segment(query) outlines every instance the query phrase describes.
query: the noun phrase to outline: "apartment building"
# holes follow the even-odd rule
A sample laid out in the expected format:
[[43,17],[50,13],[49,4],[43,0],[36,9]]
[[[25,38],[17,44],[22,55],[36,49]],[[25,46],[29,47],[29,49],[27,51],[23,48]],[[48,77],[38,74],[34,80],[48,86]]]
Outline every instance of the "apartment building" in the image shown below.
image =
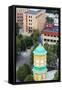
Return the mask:
[[33,30],[37,30],[42,31],[44,28],[46,21],[46,17],[45,10],[40,10],[36,11],[32,10],[28,10],[28,11],[24,13],[24,21],[23,19],[24,27],[24,31],[27,32],[33,32]]
[[42,10],[44,9],[38,11],[36,16],[37,22],[37,27],[40,32],[44,29],[46,22],[46,12],[45,14],[46,10]]
[[16,23],[18,23],[19,27],[22,28],[23,28],[23,13],[27,11],[29,9],[25,8],[16,8]]
[[48,43],[50,45],[55,45],[58,41],[59,43],[59,37],[58,39],[59,35],[59,28],[56,26],[55,26],[51,28],[45,28],[42,33],[43,45],[46,43]]
[[24,19],[23,22],[24,26],[23,24],[24,30],[24,32],[30,32],[28,33],[32,32],[34,32],[32,31],[37,29],[37,25],[36,14],[38,12],[31,10],[29,10],[23,14]]

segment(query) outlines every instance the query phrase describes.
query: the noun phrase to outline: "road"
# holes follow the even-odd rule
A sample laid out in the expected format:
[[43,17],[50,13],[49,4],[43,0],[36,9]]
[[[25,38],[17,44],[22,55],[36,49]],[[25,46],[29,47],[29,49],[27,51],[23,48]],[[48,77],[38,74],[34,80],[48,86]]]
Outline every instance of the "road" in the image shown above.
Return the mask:
[[18,70],[19,66],[23,66],[21,65],[26,64],[30,65],[30,56],[31,50],[27,50],[23,52],[21,52],[19,56],[17,56],[16,68],[16,72]]

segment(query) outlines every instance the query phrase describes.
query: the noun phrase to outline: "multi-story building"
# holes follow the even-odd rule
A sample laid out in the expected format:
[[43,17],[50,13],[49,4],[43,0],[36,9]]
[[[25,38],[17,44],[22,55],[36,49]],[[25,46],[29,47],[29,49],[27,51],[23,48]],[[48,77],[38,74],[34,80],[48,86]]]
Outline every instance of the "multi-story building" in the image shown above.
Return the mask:
[[37,12],[32,10],[29,10],[23,14],[24,20],[23,19],[24,27],[24,32],[33,32],[33,30],[37,29],[37,26],[36,15]]
[[45,14],[46,10],[43,9],[38,11],[36,16],[37,22],[37,27],[39,31],[42,31],[44,29],[46,22],[46,12]]
[[23,28],[23,13],[27,11],[29,9],[25,8],[16,8],[16,23],[18,23],[19,27],[22,28]]
[[33,30],[37,30],[42,31],[46,22],[46,17],[45,10],[40,10],[36,11],[32,10],[29,10],[23,14],[24,16],[24,21],[23,19],[24,27],[24,31],[27,32],[33,32]]
[[48,43],[50,45],[55,45],[58,41],[59,43],[59,37],[58,39],[59,35],[59,28],[56,26],[55,26],[51,28],[45,28],[42,33],[43,44]]

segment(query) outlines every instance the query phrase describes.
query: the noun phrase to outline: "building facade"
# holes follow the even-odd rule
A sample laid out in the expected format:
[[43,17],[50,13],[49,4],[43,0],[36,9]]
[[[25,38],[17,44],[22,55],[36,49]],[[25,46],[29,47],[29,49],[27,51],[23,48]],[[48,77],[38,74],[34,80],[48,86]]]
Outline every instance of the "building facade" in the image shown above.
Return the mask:
[[50,45],[55,45],[58,41],[59,43],[59,28],[56,26],[55,26],[51,28],[45,28],[42,33],[43,45],[46,43],[48,43]]
[[42,31],[44,28],[46,21],[46,15],[44,10],[40,11],[29,10],[23,14],[24,18],[23,22],[24,24],[24,31],[27,32],[33,32],[33,30],[37,30]]
[[23,28],[23,13],[27,11],[29,9],[25,8],[16,8],[16,23],[18,23],[19,27],[22,28]]
[[37,29],[37,25],[36,16],[36,11],[30,10],[29,10],[23,14],[24,20],[23,19],[24,26],[23,26],[24,28],[24,32],[29,32],[27,33],[33,32],[33,30]]

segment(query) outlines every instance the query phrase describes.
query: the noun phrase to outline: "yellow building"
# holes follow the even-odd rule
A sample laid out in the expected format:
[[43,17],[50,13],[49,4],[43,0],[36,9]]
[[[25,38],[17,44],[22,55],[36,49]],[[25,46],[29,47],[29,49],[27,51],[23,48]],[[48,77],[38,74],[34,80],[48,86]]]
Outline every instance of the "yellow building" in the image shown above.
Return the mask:
[[46,64],[47,66],[47,60],[46,62],[47,58],[47,52],[41,44],[38,45],[40,46],[37,46],[35,50],[33,52],[33,56],[34,60],[33,61],[33,65],[34,65],[32,70],[33,72],[33,77],[35,81],[39,81],[46,80],[47,74],[47,69]]
[[39,31],[42,31],[44,29],[46,22],[46,15],[45,10],[41,10],[37,13],[36,17],[37,21],[37,26]]
[[38,12],[31,10],[29,10],[23,14],[23,22],[24,26],[23,24],[24,30],[24,32],[31,32],[32,34],[33,30],[37,29],[37,25],[36,14]]
[[23,22],[24,26],[23,24],[24,30],[24,32],[33,32],[33,30],[37,30],[42,31],[45,25],[46,21],[46,15],[44,10],[39,10],[41,11],[37,10],[39,11],[29,10],[23,14],[23,19],[24,17]]

